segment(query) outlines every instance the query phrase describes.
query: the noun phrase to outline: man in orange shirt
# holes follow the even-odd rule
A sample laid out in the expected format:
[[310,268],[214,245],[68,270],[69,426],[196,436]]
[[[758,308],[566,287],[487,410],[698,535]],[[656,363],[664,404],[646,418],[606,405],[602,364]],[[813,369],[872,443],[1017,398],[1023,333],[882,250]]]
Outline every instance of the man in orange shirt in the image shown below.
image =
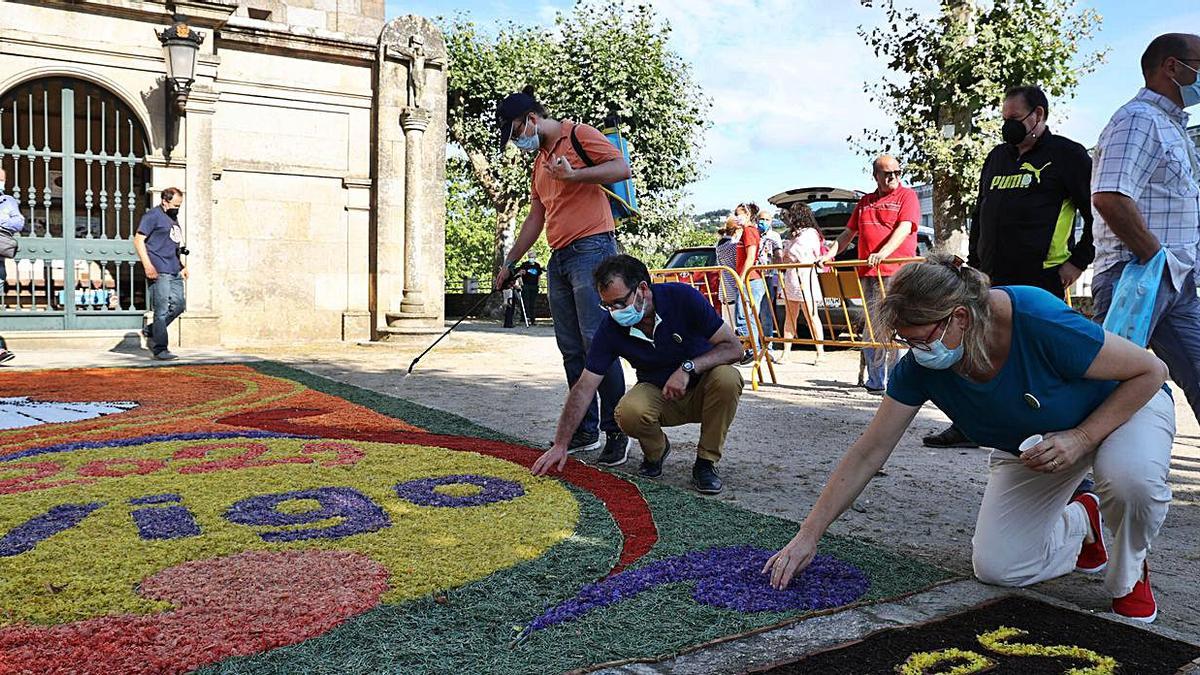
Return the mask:
[[[547,289],[557,344],[561,353],[569,386],[574,386],[584,370],[587,351],[607,312],[600,307],[601,299],[593,281],[593,270],[602,260],[616,254],[615,226],[608,200],[601,186],[630,178],[630,169],[623,156],[600,131],[587,125],[549,118],[543,106],[534,99],[532,86],[505,98],[496,108],[501,153],[510,139],[522,152],[534,156],[530,211],[495,280],[495,288],[502,288],[510,278],[513,267],[544,232],[553,252],[546,270]],[[614,409],[626,390],[620,364],[614,361],[598,388],[599,404],[594,399],[568,446],[568,453],[600,448],[599,430],[606,432],[606,444],[596,463],[612,467],[626,462],[630,441],[615,422]],[[576,150],[577,143],[591,162],[585,161]]]
[[[919,198],[912,189],[901,185],[901,170],[898,161],[890,155],[881,155],[871,164],[877,190],[862,197],[851,214],[845,230],[820,262],[828,262],[840,251],[845,249],[857,237],[859,241],[856,257],[867,261],[867,265],[858,267],[865,302],[872,306],[882,294],[887,282],[901,265],[880,263],[887,258],[907,258],[916,256],[916,224],[920,219]],[[882,395],[886,389],[888,377],[901,355],[897,349],[864,348],[863,352],[867,365],[867,380],[864,385],[868,392]],[[892,336],[874,335],[874,341],[888,341]]]

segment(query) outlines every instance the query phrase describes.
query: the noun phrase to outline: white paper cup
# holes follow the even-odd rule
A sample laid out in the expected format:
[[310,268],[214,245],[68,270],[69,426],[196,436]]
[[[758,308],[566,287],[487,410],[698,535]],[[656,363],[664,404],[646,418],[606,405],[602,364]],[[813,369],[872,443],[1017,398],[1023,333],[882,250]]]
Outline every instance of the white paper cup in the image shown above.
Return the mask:
[[1024,440],[1020,445],[1018,449],[1019,453],[1023,453],[1031,449],[1044,440],[1042,435],[1038,434],[1035,434]]

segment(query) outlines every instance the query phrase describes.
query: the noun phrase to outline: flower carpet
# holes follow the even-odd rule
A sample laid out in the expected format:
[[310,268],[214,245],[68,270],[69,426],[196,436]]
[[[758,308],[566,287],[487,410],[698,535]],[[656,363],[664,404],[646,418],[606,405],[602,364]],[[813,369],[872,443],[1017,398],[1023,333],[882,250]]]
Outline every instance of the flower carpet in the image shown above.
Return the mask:
[[1117,621],[1019,596],[1009,596],[945,618],[915,626],[885,630],[845,646],[756,672],[784,675],[818,673],[830,675],[922,675],[929,673],[968,675],[987,672],[991,675],[1173,675],[1187,671],[1200,654],[1200,647],[1172,639]]
[[850,539],[827,537],[814,564],[785,590],[772,590],[758,571],[768,556],[794,534],[795,523],[753,513],[684,491],[570,461],[563,474],[535,479],[527,469],[541,452],[466,419],[264,361],[250,365],[48,371],[0,374],[0,398],[11,405],[0,421],[0,673],[447,673],[546,673],[591,668],[604,663],[662,658],[707,643],[850,605],[905,595],[951,578],[949,573]]

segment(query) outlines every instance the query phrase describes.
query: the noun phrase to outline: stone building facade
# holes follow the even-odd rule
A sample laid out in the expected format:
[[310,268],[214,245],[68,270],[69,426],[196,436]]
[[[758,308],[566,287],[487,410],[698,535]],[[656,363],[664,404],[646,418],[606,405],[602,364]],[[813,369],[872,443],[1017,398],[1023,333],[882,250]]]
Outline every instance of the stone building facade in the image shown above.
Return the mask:
[[[131,244],[137,221],[173,185],[186,193],[180,218],[188,251],[187,312],[179,319],[173,345],[235,345],[382,339],[397,334],[428,332],[442,326],[446,64],[443,36],[428,21],[411,15],[385,23],[384,0],[5,0],[0,28],[0,166],[33,231],[21,238],[18,259],[7,261],[0,330],[10,340],[23,334],[135,334],[148,310],[144,277]],[[192,88],[178,113],[167,80],[166,60],[157,35],[181,17],[202,36]]]

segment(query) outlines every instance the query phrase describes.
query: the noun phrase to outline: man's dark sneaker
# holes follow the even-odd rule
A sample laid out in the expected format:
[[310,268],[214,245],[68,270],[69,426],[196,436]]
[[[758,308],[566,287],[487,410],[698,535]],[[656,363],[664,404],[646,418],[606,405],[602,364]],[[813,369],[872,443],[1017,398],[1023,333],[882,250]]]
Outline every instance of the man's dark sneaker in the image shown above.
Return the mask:
[[737,365],[742,366],[749,365],[754,362],[754,355],[753,351],[749,349],[745,349],[742,358]]
[[670,442],[667,438],[665,448],[663,453],[659,460],[653,461],[644,458],[638,470],[638,475],[648,478],[656,478],[661,476],[664,463],[670,452]]
[[970,439],[955,425],[951,425],[950,427],[938,433],[926,436],[922,440],[923,444],[928,447],[943,448],[977,448],[980,446]]
[[578,452],[589,451],[599,448],[601,444],[598,431],[588,432],[578,429],[572,437],[568,447],[568,453],[571,454]]
[[153,354],[153,358],[157,360],[162,360],[164,361],[177,359],[176,355],[166,350],[164,350]]
[[703,494],[717,494],[721,492],[722,488],[722,483],[716,471],[713,461],[698,458],[695,463],[692,472],[692,485],[699,492]]
[[0,363],[4,363],[14,359],[16,355],[6,349],[0,349]]
[[597,464],[604,466],[618,466],[625,463],[628,457],[628,451],[631,443],[629,437],[625,434],[621,432],[608,432],[604,449],[596,460]]

